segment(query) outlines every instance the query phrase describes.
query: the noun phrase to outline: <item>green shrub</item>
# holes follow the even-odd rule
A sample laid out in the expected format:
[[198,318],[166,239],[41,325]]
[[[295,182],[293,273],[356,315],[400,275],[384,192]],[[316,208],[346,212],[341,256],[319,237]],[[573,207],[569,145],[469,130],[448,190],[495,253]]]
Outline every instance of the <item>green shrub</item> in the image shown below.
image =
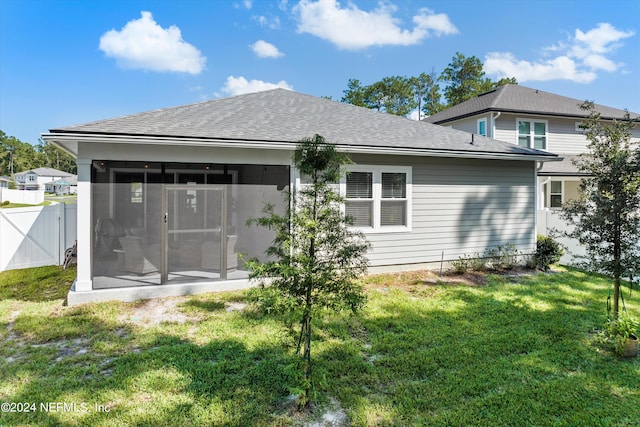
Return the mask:
[[471,258],[471,269],[474,271],[485,271],[487,268],[487,260],[484,255],[482,255],[478,253],[476,253],[474,257]]
[[510,270],[517,266],[520,253],[514,244],[510,243],[505,245],[499,245],[497,248],[489,249],[485,252],[485,258],[489,259],[489,264],[492,269],[499,270]]
[[630,316],[625,312],[621,312],[617,319],[609,319],[605,327],[608,336],[612,344],[613,349],[618,355],[623,356],[627,340],[632,335],[637,337],[640,326],[639,322],[634,318]]
[[547,271],[551,265],[557,263],[560,259],[564,252],[559,243],[549,236],[537,235],[537,244],[535,258],[536,266],[542,270]]
[[464,274],[472,268],[472,258],[465,255],[458,258],[457,260],[451,261],[450,265],[454,274]]

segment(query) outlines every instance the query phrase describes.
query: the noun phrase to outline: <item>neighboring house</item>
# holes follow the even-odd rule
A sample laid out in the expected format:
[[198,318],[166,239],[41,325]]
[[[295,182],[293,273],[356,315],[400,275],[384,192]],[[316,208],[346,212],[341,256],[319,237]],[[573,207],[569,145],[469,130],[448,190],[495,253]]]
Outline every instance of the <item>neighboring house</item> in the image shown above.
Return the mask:
[[46,184],[61,179],[73,178],[78,178],[74,175],[66,172],[51,168],[46,168],[37,168],[14,174],[13,176],[19,190],[45,190]]
[[[581,174],[572,162],[576,156],[587,151],[588,142],[580,126],[582,121],[586,116],[585,111],[578,107],[585,101],[566,97],[518,85],[507,84],[424,119],[428,122],[486,136],[516,145],[538,149],[559,154],[563,158],[562,162],[544,163],[538,171],[539,180],[538,201],[539,208],[560,208],[564,202],[578,196]],[[595,108],[604,121],[624,118],[626,111],[596,104]],[[636,128],[633,132],[633,141],[640,141],[640,129]],[[638,114],[630,113],[631,118],[638,118]]]
[[9,188],[9,185],[11,181],[11,178],[2,176],[0,176],[0,188]]
[[45,192],[49,193],[53,193],[58,195],[75,194],[77,191],[77,177],[74,175],[68,177],[49,182],[45,184]]
[[560,160],[556,155],[363,108],[280,89],[267,91],[153,111],[52,130],[42,138],[77,156],[78,170],[78,277],[68,297],[69,304],[90,300],[135,299],[224,289],[250,283],[242,260],[254,257],[262,258],[274,236],[271,230],[247,225],[247,219],[261,216],[264,203],[272,203],[283,213],[287,207],[283,191],[299,188],[301,179],[291,160],[298,141],[318,133],[350,156],[354,163],[346,168],[349,172],[339,185],[346,198],[345,208],[373,246],[368,254],[373,271],[415,269],[509,243],[527,254],[535,249],[535,204],[536,168],[540,162]]

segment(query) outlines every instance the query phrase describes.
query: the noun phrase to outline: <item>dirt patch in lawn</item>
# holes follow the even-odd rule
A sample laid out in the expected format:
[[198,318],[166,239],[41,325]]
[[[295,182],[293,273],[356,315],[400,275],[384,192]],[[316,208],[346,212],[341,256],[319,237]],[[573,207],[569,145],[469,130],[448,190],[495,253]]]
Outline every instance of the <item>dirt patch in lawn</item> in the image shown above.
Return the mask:
[[438,286],[466,286],[477,287],[486,285],[489,275],[495,275],[518,278],[538,273],[537,271],[525,268],[515,268],[510,270],[498,271],[471,271],[460,274],[456,274],[452,272],[443,272],[441,276],[438,272],[427,270],[411,271],[395,273],[388,273],[368,276],[366,280],[365,287],[370,290],[386,291],[392,288],[401,290],[412,293],[427,286],[433,287]]
[[158,298],[141,301],[135,304],[128,313],[120,315],[119,321],[131,324],[135,324],[148,327],[158,325],[162,323],[184,323],[188,321],[194,321],[199,319],[187,315],[178,308],[178,304],[185,302],[185,297],[177,297],[175,298]]
[[399,289],[408,292],[414,292],[427,286],[450,285],[481,286],[486,284],[487,278],[485,272],[471,272],[457,275],[449,273],[443,273],[442,276],[435,272],[428,270],[421,270],[419,271],[413,271],[394,273],[388,273],[369,276],[365,283],[365,287],[370,290],[379,290],[383,291],[391,289]]
[[487,281],[487,274],[484,272],[468,272],[461,274],[445,273],[441,276],[432,272],[431,276],[427,277],[423,282],[424,285],[463,285],[476,287],[485,285]]

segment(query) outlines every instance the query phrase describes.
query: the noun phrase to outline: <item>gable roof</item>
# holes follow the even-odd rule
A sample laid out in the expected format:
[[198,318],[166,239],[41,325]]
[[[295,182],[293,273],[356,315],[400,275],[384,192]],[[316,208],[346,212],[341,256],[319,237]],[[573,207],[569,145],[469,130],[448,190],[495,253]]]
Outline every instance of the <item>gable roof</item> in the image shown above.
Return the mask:
[[54,168],[40,167],[17,173],[14,175],[33,173],[39,176],[48,177],[46,176],[55,177],[64,177],[73,176],[73,174],[55,169]]
[[318,134],[345,151],[376,150],[380,152],[402,154],[409,152],[420,152],[424,155],[463,155],[469,157],[505,156],[546,159],[556,158],[554,154],[520,147],[515,145],[467,133],[343,103],[281,89],[266,91],[207,101],[189,105],[162,109],[51,130],[43,138],[58,145],[79,140],[92,141],[127,142],[142,141],[161,144],[177,144],[220,145],[242,147],[293,149],[300,140]]
[[[534,89],[519,85],[506,84],[426,118],[423,120],[430,123],[441,124],[487,112],[506,112],[579,118],[586,117],[585,111],[579,108],[584,101]],[[594,104],[596,111],[605,119],[624,118],[625,110]],[[638,117],[637,113],[630,113],[631,117]]]

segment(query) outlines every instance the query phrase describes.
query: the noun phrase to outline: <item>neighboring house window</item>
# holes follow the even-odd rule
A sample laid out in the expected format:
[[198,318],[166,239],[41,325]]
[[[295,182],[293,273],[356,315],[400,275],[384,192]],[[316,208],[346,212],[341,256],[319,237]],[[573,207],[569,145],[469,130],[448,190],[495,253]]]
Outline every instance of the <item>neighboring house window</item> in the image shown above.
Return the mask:
[[36,176],[34,175],[30,175],[29,174],[28,179],[31,182],[35,182],[36,180]]
[[129,185],[131,185],[131,197],[130,199],[131,203],[142,203],[143,201],[143,186],[141,182],[133,182]]
[[562,208],[562,203],[563,185],[562,181],[550,181],[550,208]]
[[486,131],[487,124],[487,120],[485,119],[478,119],[477,122],[477,134],[483,136],[487,136],[487,129]]
[[345,213],[353,219],[354,227],[376,232],[393,231],[408,231],[411,226],[411,167],[397,167],[355,165],[346,167],[347,173],[341,182],[341,192],[345,198]]
[[524,119],[517,119],[518,139],[518,145],[529,148],[542,149],[546,149],[547,145],[547,122],[541,121],[532,121]]

